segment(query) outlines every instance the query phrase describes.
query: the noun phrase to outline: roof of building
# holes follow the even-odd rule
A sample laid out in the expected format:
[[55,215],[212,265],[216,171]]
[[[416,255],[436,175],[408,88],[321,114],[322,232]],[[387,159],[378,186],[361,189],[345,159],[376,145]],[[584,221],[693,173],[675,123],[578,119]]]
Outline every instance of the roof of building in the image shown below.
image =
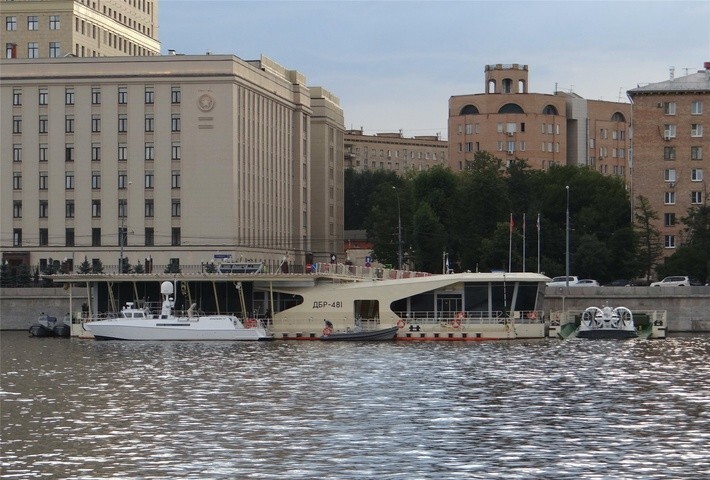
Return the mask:
[[661,82],[649,84],[642,87],[640,86],[627,92],[630,94],[640,94],[649,93],[672,92],[695,91],[710,91],[710,69],[705,69],[689,75],[668,80]]

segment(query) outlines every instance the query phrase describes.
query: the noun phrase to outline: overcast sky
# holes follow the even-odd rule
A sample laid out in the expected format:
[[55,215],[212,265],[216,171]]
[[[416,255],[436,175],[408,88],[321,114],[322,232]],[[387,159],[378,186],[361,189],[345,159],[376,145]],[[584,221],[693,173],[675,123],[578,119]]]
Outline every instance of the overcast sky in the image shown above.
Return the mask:
[[448,101],[451,96],[484,92],[484,69],[486,64],[525,64],[529,66],[529,92],[551,94],[557,89],[572,91],[587,99],[628,102],[626,91],[637,86],[667,80],[672,66],[677,77],[700,70],[710,58],[710,0],[698,1],[417,1],[248,1],[162,0],[159,5],[159,36],[164,54],[169,48],[184,54],[232,54],[244,60],[257,59],[263,54],[286,68],[304,73],[310,86],[322,86],[341,99],[346,128],[364,128],[366,133],[402,131],[405,136],[447,134]]

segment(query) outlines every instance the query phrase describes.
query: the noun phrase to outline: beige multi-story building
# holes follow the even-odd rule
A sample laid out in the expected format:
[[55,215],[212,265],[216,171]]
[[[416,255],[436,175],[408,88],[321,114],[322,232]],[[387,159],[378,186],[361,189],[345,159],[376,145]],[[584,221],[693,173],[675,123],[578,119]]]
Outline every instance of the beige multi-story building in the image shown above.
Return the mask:
[[684,226],[680,221],[692,207],[708,204],[708,183],[703,174],[708,168],[704,155],[710,152],[710,135],[705,135],[704,126],[710,124],[710,105],[710,62],[705,62],[703,70],[685,76],[651,84],[633,89],[627,92],[632,101],[633,145],[633,160],[632,193],[635,200],[640,196],[647,198],[652,209],[659,217],[657,228],[661,233],[664,243],[666,256],[672,254],[683,242],[682,234]]
[[143,56],[160,55],[160,44],[158,40],[158,0],[1,0],[0,6],[3,23],[0,40],[4,48],[3,58],[33,59],[62,57],[71,55],[79,57],[116,56]]
[[443,141],[437,136],[416,136],[411,138],[405,137],[400,133],[378,133],[374,135],[365,135],[362,130],[347,130],[345,136],[345,168],[351,168],[359,172],[380,169],[390,170],[402,175],[410,171],[419,171],[428,169],[436,165],[447,165],[448,153],[449,146],[447,141]]
[[456,171],[463,170],[478,151],[486,151],[508,162],[516,158],[525,159],[531,168],[546,169],[553,165],[587,165],[605,174],[616,175],[626,179],[629,147],[628,123],[630,115],[630,105],[626,103],[585,100],[574,93],[558,92],[551,94],[529,93],[529,66],[516,64],[497,64],[485,66],[486,93],[452,96],[449,101],[449,166]]
[[290,263],[303,264],[312,251],[315,261],[324,261],[328,252],[342,253],[342,181],[343,115],[337,97],[321,88],[308,88],[305,76],[265,58],[247,62],[231,55],[26,59],[0,60],[0,222],[0,247],[4,260],[32,265],[51,259],[74,258],[74,266],[85,258],[100,260],[105,266],[116,265],[121,256],[133,265],[149,257],[156,266],[176,262],[197,266],[219,253],[269,262],[280,261],[286,254]]

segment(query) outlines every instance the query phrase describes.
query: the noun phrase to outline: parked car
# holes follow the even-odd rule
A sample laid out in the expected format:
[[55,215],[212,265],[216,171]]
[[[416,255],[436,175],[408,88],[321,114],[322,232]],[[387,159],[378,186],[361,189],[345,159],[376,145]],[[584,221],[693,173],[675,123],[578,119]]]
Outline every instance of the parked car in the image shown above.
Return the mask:
[[690,286],[690,280],[688,276],[669,276],[659,281],[651,283],[650,287],[660,287],[683,286]]
[[599,282],[593,279],[581,279],[574,285],[577,286],[581,286],[598,287],[600,286]]
[[606,284],[606,286],[622,287],[627,286],[633,286],[634,284],[631,280],[627,279],[616,279]]
[[570,286],[575,285],[579,282],[579,278],[576,276],[559,276],[558,277],[554,277],[551,281],[547,283],[547,286],[556,286],[554,287],[562,286],[566,286],[568,282]]

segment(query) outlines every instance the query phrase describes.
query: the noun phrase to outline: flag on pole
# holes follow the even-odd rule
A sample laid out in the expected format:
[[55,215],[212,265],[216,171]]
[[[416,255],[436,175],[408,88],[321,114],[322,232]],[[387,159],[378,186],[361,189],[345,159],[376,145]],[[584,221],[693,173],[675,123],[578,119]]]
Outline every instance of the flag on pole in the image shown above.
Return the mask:
[[514,224],[513,215],[511,211],[510,215],[509,228],[510,233],[512,233],[514,229]]

